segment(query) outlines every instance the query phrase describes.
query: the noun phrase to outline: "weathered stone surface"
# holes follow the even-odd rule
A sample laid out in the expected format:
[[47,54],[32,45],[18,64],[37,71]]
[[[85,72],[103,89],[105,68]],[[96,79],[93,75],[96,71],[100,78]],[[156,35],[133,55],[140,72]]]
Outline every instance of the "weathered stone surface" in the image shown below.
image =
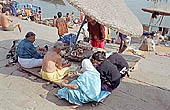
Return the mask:
[[[52,94],[58,92],[56,86],[52,84],[47,84],[47,82],[41,79],[33,77],[29,74],[21,71],[18,71],[16,66],[10,67],[4,67],[8,60],[1,60],[5,58],[6,54],[11,46],[12,44],[12,40],[17,39],[23,39],[26,32],[30,31],[34,31],[36,34],[38,39],[36,43],[37,45],[44,46],[44,44],[50,45],[58,39],[57,32],[56,28],[53,28],[26,21],[22,21],[14,17],[14,22],[21,22],[23,31],[20,34],[17,29],[13,32],[8,32],[0,30],[0,90],[0,110],[70,110],[70,104],[64,100],[60,100]],[[103,103],[98,105],[99,106],[92,107],[91,104],[86,104],[82,107],[78,108],[78,110],[170,110],[170,91],[169,93],[170,87],[170,58],[166,57],[155,56],[153,53],[146,58],[141,60],[138,65],[138,69],[131,73],[130,74],[130,78],[124,78],[119,87],[115,90],[112,93]],[[105,47],[109,47],[108,51],[116,51],[119,45],[110,45],[110,44]]]

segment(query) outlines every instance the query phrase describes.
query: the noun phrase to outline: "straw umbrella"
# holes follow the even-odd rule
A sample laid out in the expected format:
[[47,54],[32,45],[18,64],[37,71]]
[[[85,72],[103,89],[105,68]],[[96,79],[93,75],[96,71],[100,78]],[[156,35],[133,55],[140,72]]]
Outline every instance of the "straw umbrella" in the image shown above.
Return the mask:
[[142,35],[143,31],[142,25],[141,24],[138,20],[137,18],[131,11],[124,2],[123,0],[67,0],[67,1],[79,10],[84,12],[85,15],[89,16],[93,19],[94,19],[101,24],[102,24],[114,30],[116,30],[122,33],[133,37],[137,37]]
[[52,3],[56,5],[58,4],[61,5],[65,5],[64,1],[62,0],[42,0],[40,1],[44,1]]

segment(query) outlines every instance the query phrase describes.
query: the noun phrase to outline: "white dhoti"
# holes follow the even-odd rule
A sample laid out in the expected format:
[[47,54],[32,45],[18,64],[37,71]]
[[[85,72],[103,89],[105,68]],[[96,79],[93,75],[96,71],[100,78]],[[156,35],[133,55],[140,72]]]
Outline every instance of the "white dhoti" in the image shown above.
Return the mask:
[[42,66],[42,60],[44,59],[37,59],[33,58],[31,59],[27,59],[19,58],[18,56],[18,61],[21,66],[25,68],[29,68],[38,67]]

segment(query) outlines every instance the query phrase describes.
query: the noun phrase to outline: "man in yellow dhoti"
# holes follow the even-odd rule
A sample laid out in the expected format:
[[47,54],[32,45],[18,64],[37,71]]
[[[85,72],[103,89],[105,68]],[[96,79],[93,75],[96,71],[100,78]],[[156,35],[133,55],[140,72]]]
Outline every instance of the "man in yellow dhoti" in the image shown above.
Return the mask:
[[43,59],[42,68],[40,73],[41,73],[43,79],[44,79],[55,82],[56,81],[57,81],[63,78],[69,73],[69,68],[67,67],[71,66],[71,63],[62,64],[62,59],[60,55],[61,50],[65,47],[64,46],[63,43],[59,42],[56,42],[52,50],[47,52]]

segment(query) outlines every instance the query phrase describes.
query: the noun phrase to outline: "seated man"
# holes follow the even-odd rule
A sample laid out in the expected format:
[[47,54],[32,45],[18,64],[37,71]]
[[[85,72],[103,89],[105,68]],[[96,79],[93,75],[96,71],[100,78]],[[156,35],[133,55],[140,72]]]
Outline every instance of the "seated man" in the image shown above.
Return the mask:
[[9,17],[9,9],[7,8],[2,8],[2,14],[0,14],[0,18],[1,22],[0,20],[2,28],[4,31],[14,31],[14,30],[17,26],[19,30],[21,33],[21,24],[20,23],[12,24],[10,23],[14,21]]
[[107,57],[106,58],[106,53],[104,52],[99,51],[95,53],[94,54],[93,56],[97,55],[98,56],[103,56],[101,57],[109,61],[114,65],[118,68],[117,69],[121,74],[121,78],[125,77],[126,74],[129,78],[128,69],[129,71],[129,67],[128,63],[125,58],[123,58],[120,54],[116,52],[112,52],[112,54]]
[[41,55],[36,51],[42,49],[40,48],[36,48],[33,44],[35,40],[35,36],[37,36],[32,32],[28,32],[25,37],[25,39],[20,42],[17,48],[16,54],[17,52],[18,61],[21,65],[21,66],[25,68],[29,68],[38,67],[42,65],[42,61],[43,55]]
[[69,73],[69,68],[67,67],[71,66],[71,63],[62,64],[62,59],[60,55],[61,50],[65,47],[64,46],[63,43],[58,41],[57,43],[56,41],[56,43],[51,51],[48,51],[44,57],[42,67],[41,74],[43,79],[49,80],[54,82],[61,79]]

